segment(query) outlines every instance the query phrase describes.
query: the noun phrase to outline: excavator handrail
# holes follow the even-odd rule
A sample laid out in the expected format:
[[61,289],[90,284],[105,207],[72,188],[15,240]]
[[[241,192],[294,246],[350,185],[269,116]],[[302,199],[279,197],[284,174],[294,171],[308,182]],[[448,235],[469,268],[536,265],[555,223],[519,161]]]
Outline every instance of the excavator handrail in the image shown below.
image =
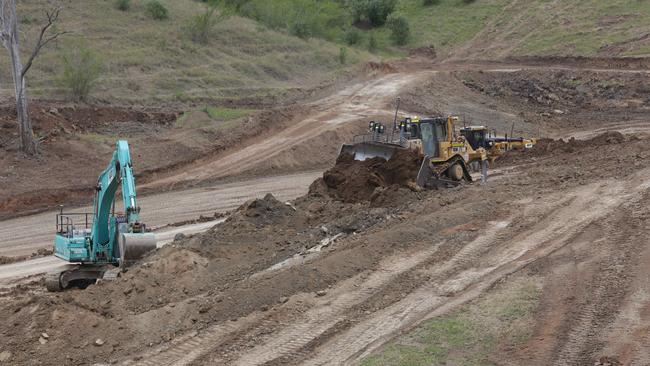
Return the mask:
[[92,225],[93,221],[92,222],[93,212],[64,212],[61,210],[56,216],[56,232],[62,234],[69,233],[74,230],[76,225],[75,220],[76,217],[83,217],[83,229],[90,229]]

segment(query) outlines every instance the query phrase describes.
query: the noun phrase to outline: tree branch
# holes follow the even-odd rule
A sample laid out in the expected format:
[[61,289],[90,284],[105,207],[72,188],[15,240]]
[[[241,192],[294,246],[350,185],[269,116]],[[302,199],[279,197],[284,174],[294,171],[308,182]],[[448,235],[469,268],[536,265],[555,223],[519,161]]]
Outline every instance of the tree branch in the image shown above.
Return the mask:
[[44,36],[50,28],[58,19],[61,8],[57,7],[51,12],[46,12],[47,19],[47,23],[42,27],[39,35],[38,40],[33,51],[28,60],[24,66],[20,76],[24,77],[27,72],[31,67],[34,60],[39,53],[43,46],[59,37],[60,36],[69,32],[64,31],[57,32],[47,37]]

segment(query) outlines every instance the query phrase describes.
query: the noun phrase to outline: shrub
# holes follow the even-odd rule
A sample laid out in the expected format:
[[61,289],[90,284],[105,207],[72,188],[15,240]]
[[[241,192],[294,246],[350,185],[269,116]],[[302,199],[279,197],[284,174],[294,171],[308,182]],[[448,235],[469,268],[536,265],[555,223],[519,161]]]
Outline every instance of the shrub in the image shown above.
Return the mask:
[[387,22],[387,26],[391,32],[391,39],[398,45],[404,45],[408,42],[410,35],[410,29],[409,24],[406,18],[401,16],[390,16]]
[[209,6],[204,13],[197,15],[190,19],[189,23],[186,28],[189,35],[191,39],[195,42],[204,44],[208,43],[209,37],[211,33],[213,28],[217,22],[216,11],[216,7]]
[[354,29],[349,30],[345,35],[345,40],[348,45],[355,45],[360,43],[361,39],[361,34],[358,30],[353,28]]
[[117,0],[115,4],[115,5],[118,10],[125,11],[129,10],[131,5],[131,0]]
[[343,47],[340,48],[339,57],[339,63],[343,65],[347,63],[347,48]]
[[300,37],[298,38],[306,39],[310,37],[311,35],[310,27],[309,26],[306,22],[301,20],[296,20],[291,26],[290,32],[295,36]]
[[348,5],[356,22],[363,21],[368,21],[373,26],[380,26],[384,24],[389,16],[395,9],[398,0],[348,0]]
[[466,4],[470,4],[475,2],[475,0],[462,0],[462,2]]
[[423,0],[422,2],[424,6],[430,6],[439,4],[440,0]]
[[377,51],[378,47],[378,44],[374,34],[371,34],[368,40],[368,48],[369,52],[373,53]]
[[146,4],[145,8],[150,17],[156,20],[163,20],[168,19],[169,16],[167,8],[158,0],[151,0]]
[[62,56],[63,71],[60,81],[63,87],[68,89],[73,100],[78,101],[82,101],[86,100],[95,83],[99,77],[103,67],[102,61],[99,56],[82,44],[77,44],[68,49]]

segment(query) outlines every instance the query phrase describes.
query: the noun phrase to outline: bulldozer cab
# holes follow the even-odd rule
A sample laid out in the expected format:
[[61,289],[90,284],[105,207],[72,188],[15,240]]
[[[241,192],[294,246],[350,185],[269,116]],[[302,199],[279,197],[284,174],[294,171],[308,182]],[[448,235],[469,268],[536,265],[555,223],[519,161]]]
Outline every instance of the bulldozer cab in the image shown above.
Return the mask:
[[410,135],[412,139],[418,139],[422,141],[422,149],[425,156],[435,157],[439,156],[439,143],[443,141],[450,141],[450,123],[448,118],[439,118],[415,119],[411,120],[411,133]]
[[487,133],[488,131],[486,127],[482,126],[468,126],[460,129],[460,133],[468,142],[474,150],[476,150],[481,147],[488,149],[489,147],[489,143]]

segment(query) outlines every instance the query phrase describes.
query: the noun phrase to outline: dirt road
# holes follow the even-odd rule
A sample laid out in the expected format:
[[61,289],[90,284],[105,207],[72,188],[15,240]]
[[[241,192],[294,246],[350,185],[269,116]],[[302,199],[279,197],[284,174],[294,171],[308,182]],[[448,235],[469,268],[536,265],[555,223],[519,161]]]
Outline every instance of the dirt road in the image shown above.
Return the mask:
[[[525,71],[562,72],[588,72],[596,74],[629,75],[648,76],[650,70],[616,65],[568,63],[564,64],[560,61],[541,64],[534,62],[468,62],[433,64],[408,61],[400,65],[390,73],[350,85],[331,95],[303,105],[304,111],[292,120],[287,128],[276,131],[270,131],[268,135],[253,140],[209,159],[199,159],[190,165],[172,171],[166,175],[147,184],[146,188],[168,187],[238,175],[247,172],[253,174],[257,171],[268,172],[276,168],[299,170],[324,160],[333,160],[341,141],[350,141],[349,126],[355,123],[365,125],[368,119],[377,116],[385,122],[393,119],[395,99],[399,95],[403,99],[401,115],[428,113],[438,113],[459,115],[466,119],[463,123],[486,124],[501,131],[508,131],[513,125],[517,134],[532,136],[538,134],[565,137],[574,130],[563,128],[561,134],[540,130],[539,124],[522,117],[519,109],[497,103],[492,95],[476,92],[467,87],[467,82],[459,74],[476,71],[487,74],[503,75],[516,74]],[[576,135],[586,138],[595,136],[587,130]],[[621,122],[621,128],[628,132],[638,131],[624,126],[627,122]],[[337,135],[340,128],[345,131]],[[640,126],[646,122],[639,121]]]
[[[177,173],[150,183],[146,187],[168,186],[187,181],[198,181],[236,175],[253,168],[261,162],[268,161],[276,156],[323,134],[328,131],[333,131],[350,122],[365,120],[370,116],[379,115],[389,116],[393,113],[390,109],[394,97],[398,94],[400,89],[431,73],[427,71],[413,73],[389,74],[368,82],[361,82],[348,87],[327,97],[306,105],[307,113],[293,123],[290,127],[272,134],[259,141],[254,141],[247,146],[239,147],[230,153],[211,161],[199,161]],[[314,161],[321,158],[317,151],[313,151]]]

